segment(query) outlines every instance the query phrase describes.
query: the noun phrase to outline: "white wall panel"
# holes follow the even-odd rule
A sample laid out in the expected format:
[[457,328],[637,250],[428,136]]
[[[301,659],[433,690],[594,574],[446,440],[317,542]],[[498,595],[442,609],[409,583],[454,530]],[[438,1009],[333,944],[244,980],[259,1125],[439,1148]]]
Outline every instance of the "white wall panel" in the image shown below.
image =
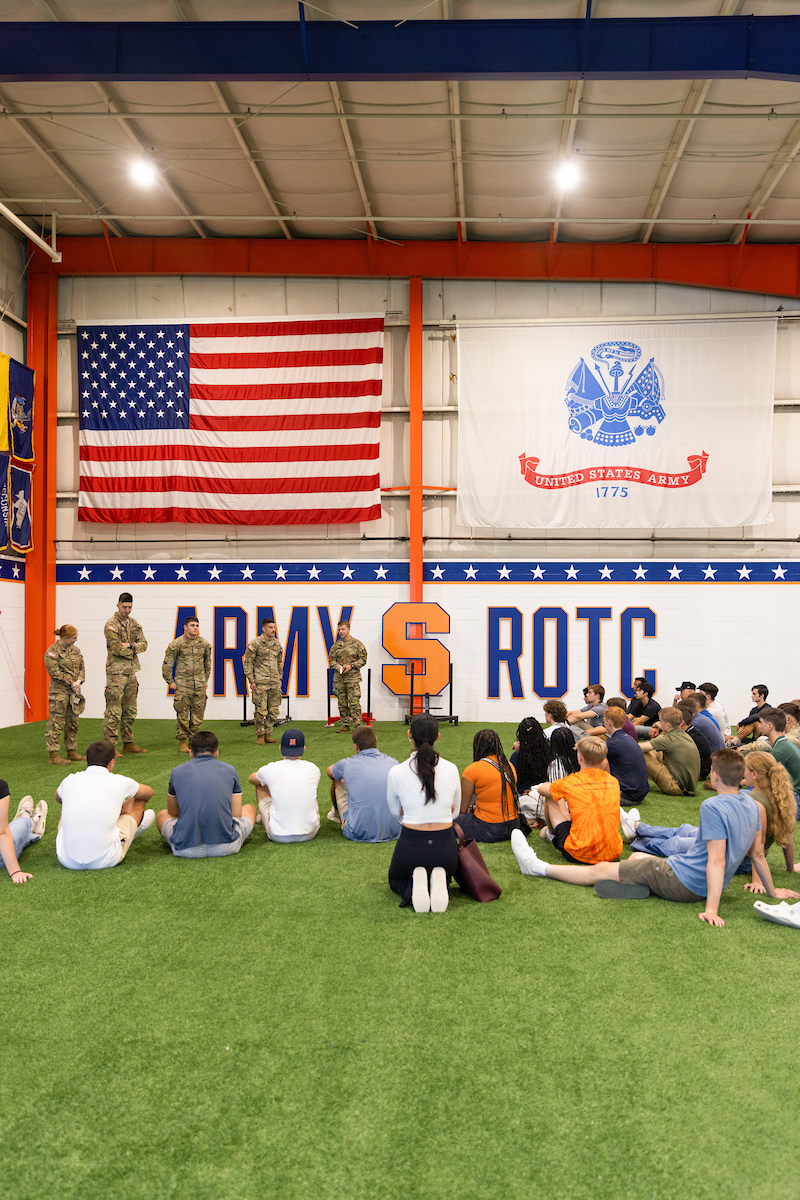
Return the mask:
[[4,685],[0,691],[0,729],[23,723],[25,718],[23,685],[24,673],[24,620],[25,586],[23,582],[4,579],[0,581],[0,660]]

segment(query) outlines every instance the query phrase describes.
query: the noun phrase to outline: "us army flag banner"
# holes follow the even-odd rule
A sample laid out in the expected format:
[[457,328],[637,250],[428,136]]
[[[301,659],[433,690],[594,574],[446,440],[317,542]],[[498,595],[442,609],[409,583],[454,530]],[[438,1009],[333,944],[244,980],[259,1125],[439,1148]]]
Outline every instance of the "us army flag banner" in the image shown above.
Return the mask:
[[500,529],[699,528],[744,526],[771,522],[772,436],[776,319],[546,326],[459,326],[457,334],[459,403],[458,524]]

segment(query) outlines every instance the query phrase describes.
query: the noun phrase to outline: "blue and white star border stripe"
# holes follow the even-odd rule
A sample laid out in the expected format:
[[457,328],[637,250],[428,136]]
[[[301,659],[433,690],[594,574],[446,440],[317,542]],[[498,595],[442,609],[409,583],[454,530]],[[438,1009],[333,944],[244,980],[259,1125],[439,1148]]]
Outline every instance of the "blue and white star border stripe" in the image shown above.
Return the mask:
[[[425,582],[500,584],[540,583],[565,585],[571,583],[745,583],[800,582],[800,560],[635,560],[615,561],[585,560],[561,561],[551,560],[429,560],[424,563]],[[160,560],[129,562],[73,562],[57,564],[57,583],[216,583],[407,583],[410,579],[408,561],[251,561],[185,562]],[[8,573],[0,562],[0,578],[12,578],[12,564],[8,562]]]

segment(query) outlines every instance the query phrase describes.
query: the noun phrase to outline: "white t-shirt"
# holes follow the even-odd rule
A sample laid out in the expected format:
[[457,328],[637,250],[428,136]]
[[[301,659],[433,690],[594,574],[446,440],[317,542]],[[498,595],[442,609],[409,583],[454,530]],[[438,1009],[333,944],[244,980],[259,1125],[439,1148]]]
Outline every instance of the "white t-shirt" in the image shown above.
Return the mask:
[[320,818],[317,800],[317,790],[321,775],[320,770],[316,765],[301,758],[284,758],[280,761],[267,764],[256,773],[257,780],[268,788],[272,799],[269,816],[269,834],[280,837],[304,835],[318,832],[320,824]]
[[706,711],[712,714],[715,718],[723,735],[730,735],[731,731],[730,722],[726,711],[723,705],[717,700],[707,702]]
[[461,801],[461,779],[457,765],[440,757],[434,769],[434,781],[435,791],[434,800],[426,804],[422,784],[416,772],[416,750],[409,759],[390,769],[387,780],[387,800],[390,811],[399,816],[402,808],[402,824],[407,825],[450,822],[459,814]]
[[56,851],[59,862],[69,869],[99,869],[115,866],[120,861],[121,847],[119,832],[116,823],[126,800],[134,798],[140,786],[137,781],[123,775],[110,772],[103,766],[90,766],[86,770],[71,774],[62,781],[57,790],[62,802],[61,821],[56,840]]

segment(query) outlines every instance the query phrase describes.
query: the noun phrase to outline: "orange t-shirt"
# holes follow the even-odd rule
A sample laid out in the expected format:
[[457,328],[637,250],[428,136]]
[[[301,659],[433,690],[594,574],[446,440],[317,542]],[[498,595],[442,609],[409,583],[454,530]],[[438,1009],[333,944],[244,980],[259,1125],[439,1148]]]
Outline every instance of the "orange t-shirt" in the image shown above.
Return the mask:
[[620,789],[618,781],[606,771],[591,767],[553,782],[550,786],[551,795],[554,800],[565,801],[569,807],[572,821],[570,832],[564,843],[565,849],[580,862],[591,864],[619,859],[622,852],[622,840],[619,829],[620,821]]
[[492,762],[480,761],[473,762],[463,773],[463,777],[474,784],[474,812],[476,817],[488,823],[502,823],[515,818],[516,776],[513,766],[509,765],[513,783],[506,782],[506,802],[507,814],[502,813],[502,778],[501,771],[491,763],[497,762],[496,756],[489,756]]

